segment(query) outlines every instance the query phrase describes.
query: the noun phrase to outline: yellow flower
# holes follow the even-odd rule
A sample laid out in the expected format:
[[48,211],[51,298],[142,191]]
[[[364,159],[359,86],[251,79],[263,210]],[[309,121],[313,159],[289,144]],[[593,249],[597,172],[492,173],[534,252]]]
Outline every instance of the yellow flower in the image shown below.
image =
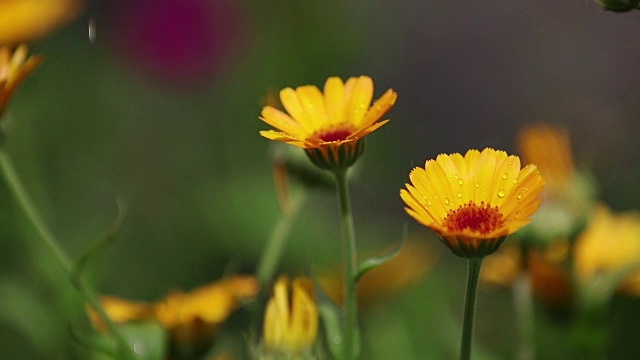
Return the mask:
[[42,56],[31,56],[27,57],[28,50],[26,45],[21,45],[14,52],[7,46],[0,47],[0,118],[4,114],[9,100],[13,92],[22,81],[42,62]]
[[[257,294],[258,286],[255,278],[247,276],[235,276],[202,286],[186,293],[179,291],[175,291],[156,303],[133,302],[110,296],[103,296],[100,300],[103,307],[113,322],[117,324],[145,320],[156,320],[170,333],[175,342],[194,342],[209,338],[215,334],[221,324],[237,309],[241,306],[243,300],[251,299]],[[88,309],[90,318],[95,327],[99,330],[104,330],[105,326],[94,310],[90,306]]]
[[[112,296],[100,296],[100,303],[113,322],[117,324],[145,320],[154,318],[153,305],[148,303],[131,301]],[[90,319],[95,328],[101,331],[106,331],[108,328],[96,310],[88,306],[87,311]]]
[[401,189],[400,194],[407,206],[405,209],[409,215],[435,232],[446,246],[456,255],[467,258],[484,256],[493,253],[502,243],[508,234],[512,234],[530,221],[530,217],[538,208],[540,201],[538,197],[545,183],[534,164],[521,169],[519,158],[487,147],[481,153],[477,150],[469,150],[464,157],[459,152],[451,155],[441,154],[436,159],[427,161],[424,168],[414,168],[410,174],[411,184],[406,184],[407,189]]
[[287,113],[270,106],[264,106],[260,119],[278,130],[259,131],[261,135],[268,139],[291,144],[305,150],[313,162],[321,168],[333,170],[346,168],[352,165],[363,152],[364,146],[363,138],[389,121],[379,121],[395,103],[398,95],[390,88],[369,109],[373,96],[374,88],[372,79],[365,76],[349,78],[345,84],[339,77],[331,77],[326,81],[323,94],[316,86],[308,85],[294,89],[286,88],[280,91],[280,99]]
[[613,281],[612,286],[623,292],[640,295],[640,214],[636,212],[631,212],[619,214],[613,214],[605,206],[600,206],[595,212],[588,226],[576,241],[574,251],[575,270],[578,278],[582,284],[587,285],[601,283],[605,281]]
[[78,0],[4,0],[0,2],[0,44],[15,44],[36,39],[48,33],[58,27],[70,21],[77,16],[84,7],[84,1]]
[[316,340],[318,328],[318,310],[315,299],[312,282],[307,278],[295,278],[290,289],[289,280],[286,276],[281,276],[274,285],[273,294],[266,306],[264,324],[264,343],[269,351],[289,355],[300,355],[310,350]]

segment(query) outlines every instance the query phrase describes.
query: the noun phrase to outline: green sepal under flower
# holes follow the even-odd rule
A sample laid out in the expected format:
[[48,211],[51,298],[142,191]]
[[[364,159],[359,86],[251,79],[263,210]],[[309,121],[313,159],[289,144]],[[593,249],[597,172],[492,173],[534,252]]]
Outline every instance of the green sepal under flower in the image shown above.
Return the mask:
[[596,0],[603,8],[605,10],[615,12],[627,12],[640,9],[640,0]]
[[346,169],[352,166],[360,157],[364,153],[365,145],[364,139],[357,141],[343,143],[337,146],[325,146],[314,148],[305,149],[305,151],[310,160],[317,166],[322,169],[334,171]]

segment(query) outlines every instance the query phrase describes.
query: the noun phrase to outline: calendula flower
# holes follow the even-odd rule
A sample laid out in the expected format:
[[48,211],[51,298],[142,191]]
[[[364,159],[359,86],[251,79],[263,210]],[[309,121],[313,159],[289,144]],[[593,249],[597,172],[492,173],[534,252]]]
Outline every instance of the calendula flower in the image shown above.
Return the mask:
[[363,138],[388,122],[388,120],[379,121],[394,104],[398,95],[390,88],[370,107],[373,96],[374,88],[372,79],[364,76],[350,78],[344,83],[339,77],[331,77],[326,81],[323,94],[316,86],[308,85],[294,89],[286,88],[280,91],[280,99],[287,113],[270,106],[263,107],[260,119],[278,130],[261,131],[260,134],[268,139],[291,144],[305,150],[310,159],[320,168],[332,170],[344,169],[354,164],[364,150]]
[[42,56],[27,56],[28,50],[26,45],[20,45],[14,52],[7,46],[0,47],[0,118],[4,114],[9,100],[14,91],[21,82],[42,62]]
[[295,278],[290,286],[289,279],[285,276],[281,276],[276,282],[273,289],[273,294],[266,306],[264,322],[264,342],[268,351],[272,354],[278,354],[291,357],[300,356],[310,351],[317,337],[318,325],[318,310],[312,283],[308,278]]
[[84,7],[84,1],[78,0],[4,0],[0,2],[0,43],[5,44],[15,44],[36,39],[44,35],[75,18]]
[[441,154],[434,160],[427,161],[424,168],[416,167],[410,173],[411,184],[406,184],[406,188],[400,191],[401,197],[407,205],[405,209],[409,215],[435,232],[446,246],[456,255],[467,258],[480,257],[493,253],[502,243],[506,237],[530,222],[530,217],[538,208],[540,201],[538,197],[545,183],[534,164],[521,168],[519,157],[486,147],[482,152],[470,149],[464,156],[458,153],[449,155]]
[[[175,343],[195,342],[212,337],[226,319],[236,310],[240,307],[243,301],[253,298],[257,294],[258,286],[256,278],[248,276],[235,276],[202,286],[189,292],[174,291],[164,298],[154,303],[134,302],[110,296],[103,296],[100,300],[103,307],[113,322],[117,324],[145,320],[153,320],[159,322],[172,336]],[[88,307],[90,318],[97,329],[103,330],[105,326],[95,311]]]
[[606,285],[611,289],[640,296],[640,214],[636,212],[614,214],[604,206],[600,206],[596,210],[588,226],[576,241],[574,251],[574,260],[576,276],[584,286],[599,285]]

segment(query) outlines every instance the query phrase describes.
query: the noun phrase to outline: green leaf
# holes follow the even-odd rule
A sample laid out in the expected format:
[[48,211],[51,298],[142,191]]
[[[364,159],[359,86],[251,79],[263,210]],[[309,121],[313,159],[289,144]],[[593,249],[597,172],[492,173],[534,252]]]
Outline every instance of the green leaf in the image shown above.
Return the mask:
[[378,257],[374,257],[367,259],[361,263],[358,267],[358,271],[355,277],[354,282],[358,283],[362,277],[369,271],[373,269],[390,261],[398,255],[406,241],[407,235],[407,226],[405,225],[403,229],[403,235],[400,242],[399,246],[395,249],[384,255]]
[[[137,359],[146,360],[162,360],[167,359],[168,340],[167,333],[157,322],[151,321],[137,322],[119,325],[119,329],[136,355]],[[117,353],[117,349],[113,344],[111,338],[107,335],[101,335],[93,337],[82,336],[72,330],[72,334],[78,342],[93,351],[91,360],[106,360],[119,359]]]
[[122,198],[117,199],[118,212],[116,218],[113,223],[105,233],[98,237],[98,238],[79,260],[71,276],[72,279],[76,279],[83,271],[90,262],[113,243],[119,234],[126,215],[126,207]]

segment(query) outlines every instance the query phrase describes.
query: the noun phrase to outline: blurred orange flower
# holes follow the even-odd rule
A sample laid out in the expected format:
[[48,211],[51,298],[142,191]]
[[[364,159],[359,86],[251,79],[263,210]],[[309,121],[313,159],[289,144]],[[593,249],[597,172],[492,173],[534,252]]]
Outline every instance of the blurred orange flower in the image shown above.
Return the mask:
[[39,38],[74,19],[84,8],[85,4],[83,0],[2,0],[0,3],[0,44],[9,45],[14,45]]
[[[113,322],[117,324],[135,321],[150,320],[158,321],[172,336],[175,342],[194,342],[214,335],[221,325],[235,310],[239,308],[244,300],[252,299],[257,294],[258,286],[256,278],[248,276],[235,276],[202,286],[186,293],[179,291],[175,291],[156,303],[134,302],[111,296],[103,296],[100,300],[103,307]],[[104,324],[94,309],[88,307],[89,318],[98,330],[105,330]]]

